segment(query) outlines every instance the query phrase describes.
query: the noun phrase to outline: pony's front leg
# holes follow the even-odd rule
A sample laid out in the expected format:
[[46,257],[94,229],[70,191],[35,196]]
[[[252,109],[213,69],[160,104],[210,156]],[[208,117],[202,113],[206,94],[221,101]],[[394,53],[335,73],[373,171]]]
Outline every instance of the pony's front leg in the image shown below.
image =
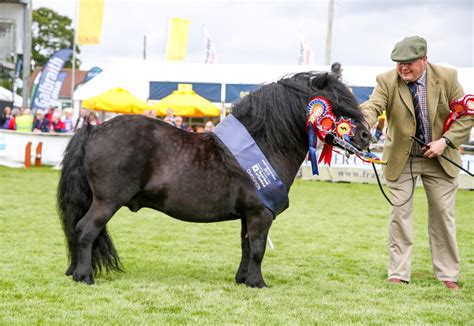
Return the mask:
[[259,288],[266,287],[261,270],[261,265],[265,252],[268,233],[273,220],[273,215],[267,208],[259,214],[254,216],[248,216],[247,219],[248,237],[250,249],[248,268],[247,276],[245,280],[245,284],[251,287],[257,287]]

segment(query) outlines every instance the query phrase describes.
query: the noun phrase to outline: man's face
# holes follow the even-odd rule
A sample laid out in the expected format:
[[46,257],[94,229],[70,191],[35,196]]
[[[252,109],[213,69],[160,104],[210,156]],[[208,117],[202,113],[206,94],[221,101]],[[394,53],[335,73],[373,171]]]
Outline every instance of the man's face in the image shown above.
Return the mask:
[[426,56],[423,58],[421,58],[414,61],[405,63],[406,62],[398,62],[396,68],[399,75],[404,81],[409,82],[414,82],[420,78],[427,64],[427,58]]

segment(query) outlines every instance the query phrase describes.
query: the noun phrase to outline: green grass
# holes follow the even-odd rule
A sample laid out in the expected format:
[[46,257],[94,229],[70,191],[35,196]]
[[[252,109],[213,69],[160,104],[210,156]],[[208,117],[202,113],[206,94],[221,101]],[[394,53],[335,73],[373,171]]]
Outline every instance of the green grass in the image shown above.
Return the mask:
[[386,282],[388,204],[384,201],[376,185],[338,184],[297,180],[290,194],[291,207],[274,221],[270,234],[276,249],[267,250],[263,264],[263,273],[269,288],[258,290],[235,284],[234,277],[240,258],[240,222],[236,221],[211,224],[196,224],[181,222],[147,209],[134,213],[122,208],[108,225],[125,268],[125,273],[114,273],[98,277],[94,286],[79,285],[64,275],[67,264],[63,234],[55,209],[55,197],[58,172],[46,168],[27,170],[0,168],[0,324],[81,325],[85,324],[110,325],[151,324],[261,324],[265,325],[312,324],[474,324],[474,245],[473,192],[459,191],[457,199],[457,219],[458,241],[462,261],[461,292],[446,290],[433,276],[427,236],[426,199],[419,188],[415,195],[415,240],[412,281],[409,285],[393,285]]

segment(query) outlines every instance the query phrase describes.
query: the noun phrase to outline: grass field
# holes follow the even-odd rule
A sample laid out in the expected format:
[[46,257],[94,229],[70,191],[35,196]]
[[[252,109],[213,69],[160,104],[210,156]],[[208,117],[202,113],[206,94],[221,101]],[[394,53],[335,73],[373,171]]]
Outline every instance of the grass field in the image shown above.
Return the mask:
[[122,208],[108,225],[126,271],[97,277],[95,286],[80,285],[64,275],[67,265],[64,239],[55,208],[55,197],[58,172],[47,168],[27,170],[0,168],[0,324],[84,325],[177,324],[259,324],[268,325],[309,324],[474,324],[474,192],[459,191],[457,205],[458,242],[462,261],[461,291],[455,292],[445,289],[433,276],[427,236],[426,201],[421,190],[415,193],[415,242],[412,281],[409,285],[394,285],[386,283],[386,239],[389,208],[375,185],[337,184],[297,180],[290,194],[290,208],[276,219],[269,233],[276,249],[267,250],[263,265],[263,273],[269,288],[258,290],[235,284],[234,277],[240,258],[240,221],[209,224],[194,224],[177,221],[147,208],[136,214]]

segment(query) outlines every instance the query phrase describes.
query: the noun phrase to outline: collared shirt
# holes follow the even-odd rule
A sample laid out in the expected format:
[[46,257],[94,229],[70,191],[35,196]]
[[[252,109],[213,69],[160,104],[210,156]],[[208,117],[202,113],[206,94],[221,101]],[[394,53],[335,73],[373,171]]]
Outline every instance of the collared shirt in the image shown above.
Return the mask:
[[[420,110],[423,122],[423,131],[425,143],[429,143],[432,141],[431,132],[431,128],[429,120],[428,112],[427,99],[427,94],[426,79],[427,69],[425,69],[419,79],[415,82],[417,86],[417,93],[420,106]],[[420,146],[414,145],[412,151],[419,155],[422,151]],[[414,144],[418,144],[415,141]]]

